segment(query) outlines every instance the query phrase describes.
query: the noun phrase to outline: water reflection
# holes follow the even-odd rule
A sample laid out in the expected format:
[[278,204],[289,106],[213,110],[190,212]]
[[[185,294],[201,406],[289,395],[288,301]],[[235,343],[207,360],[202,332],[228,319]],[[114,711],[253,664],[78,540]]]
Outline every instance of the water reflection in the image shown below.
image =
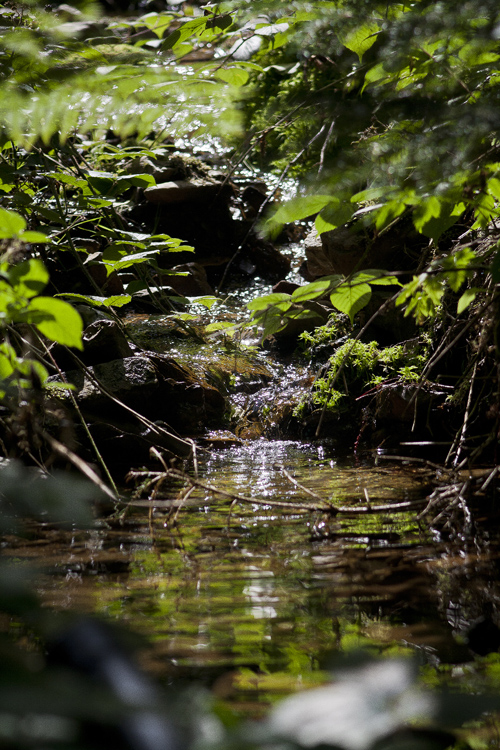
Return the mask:
[[[451,664],[472,658],[469,651],[455,641],[460,629],[481,611],[481,604],[473,604],[467,591],[475,588],[484,599],[484,583],[476,578],[491,567],[491,557],[479,558],[472,548],[465,560],[448,546],[433,543],[431,530],[417,523],[414,511],[328,517],[318,512],[304,513],[271,506],[273,500],[311,502],[311,498],[287,478],[281,466],[299,483],[326,499],[356,508],[367,501],[381,505],[420,497],[427,492],[426,477],[420,470],[387,465],[368,455],[354,462],[337,454],[326,444],[314,445],[291,441],[258,440],[211,453],[200,469],[200,478],[219,488],[251,498],[268,499],[270,504],[233,503],[202,488],[193,493],[173,525],[163,509],[137,508],[120,519],[109,519],[95,531],[71,533],[48,526],[31,539],[11,540],[9,554],[42,562],[46,571],[38,586],[46,606],[95,612],[123,622],[147,636],[151,644],[142,657],[147,668],[166,679],[195,678],[215,686],[221,695],[258,713],[258,704],[302,686],[317,684],[325,678],[320,668],[327,653],[366,645],[380,653],[416,648],[428,664]],[[173,498],[180,487],[164,486],[161,499]]]

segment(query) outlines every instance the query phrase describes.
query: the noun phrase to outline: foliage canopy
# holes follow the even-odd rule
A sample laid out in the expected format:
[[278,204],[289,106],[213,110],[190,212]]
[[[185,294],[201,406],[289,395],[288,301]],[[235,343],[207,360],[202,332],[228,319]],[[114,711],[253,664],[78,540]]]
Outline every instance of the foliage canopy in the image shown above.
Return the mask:
[[[313,218],[319,234],[347,225],[361,226],[371,238],[382,236],[402,218],[408,219],[414,230],[429,241],[428,249],[408,263],[402,254],[388,270],[357,268],[348,279],[333,274],[292,294],[258,299],[251,306],[253,322],[263,325],[265,335],[281,331],[288,318],[308,317],[307,303],[327,294],[332,305],[348,316],[352,325],[380,285],[390,284],[398,306],[419,323],[455,322],[466,315],[487,316],[494,332],[500,267],[496,227],[500,197],[500,166],[498,132],[500,68],[500,12],[494,0],[466,0],[458,6],[452,0],[403,2],[356,0],[251,2],[229,0],[205,5],[168,6],[136,17],[104,17],[100,6],[90,2],[51,10],[36,3],[13,3],[2,8],[3,31],[0,35],[0,188],[3,203],[12,212],[0,215],[4,241],[32,247],[35,258],[69,250],[81,264],[72,236],[75,227],[98,232],[108,243],[102,259],[108,276],[133,268],[139,278],[120,296],[86,295],[90,303],[118,307],[147,285],[143,268],[154,267],[159,253],[190,249],[167,234],[149,236],[120,227],[120,214],[132,191],[154,185],[155,178],[139,164],[164,156],[174,144],[203,140],[205,147],[227,155],[232,146],[231,171],[244,162],[253,169],[264,168],[297,179],[297,196],[261,215],[261,230],[273,236],[287,223]],[[61,289],[61,295],[78,302],[78,290]],[[93,261],[89,252],[83,263],[88,271]]]

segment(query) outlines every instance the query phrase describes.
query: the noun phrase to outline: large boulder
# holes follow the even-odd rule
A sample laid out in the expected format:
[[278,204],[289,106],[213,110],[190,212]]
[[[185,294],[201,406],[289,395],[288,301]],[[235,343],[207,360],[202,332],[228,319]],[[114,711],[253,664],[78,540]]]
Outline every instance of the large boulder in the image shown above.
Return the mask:
[[121,402],[135,411],[153,421],[163,420],[183,434],[198,434],[210,426],[220,426],[227,404],[220,391],[190,369],[179,364],[173,359],[159,355],[137,355],[102,363],[83,370],[72,370],[64,374],[66,380],[75,386],[74,396],[84,416],[90,421],[112,421],[123,414],[123,409],[117,401]]
[[192,180],[177,180],[162,183],[145,189],[144,193],[145,197],[149,202],[157,204],[205,203],[218,197],[222,191],[227,195],[227,187],[220,183],[203,179],[194,179]]
[[393,269],[404,270],[414,267],[420,256],[421,251],[428,245],[428,239],[416,232],[410,219],[402,216],[394,225],[379,233],[370,228],[366,228],[358,221],[337,228],[319,235],[314,229],[305,239],[306,260],[305,275],[308,280],[313,280],[325,275],[340,274],[346,276],[358,270],[370,268],[393,270]]

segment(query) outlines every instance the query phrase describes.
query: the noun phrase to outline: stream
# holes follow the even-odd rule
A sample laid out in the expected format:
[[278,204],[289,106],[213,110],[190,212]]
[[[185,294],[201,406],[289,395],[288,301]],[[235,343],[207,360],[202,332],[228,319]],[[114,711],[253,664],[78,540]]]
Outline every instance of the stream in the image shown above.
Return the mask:
[[[45,606],[59,610],[94,613],[125,625],[148,639],[140,654],[140,664],[168,685],[195,681],[211,688],[216,696],[247,716],[261,716],[270,702],[294,691],[326,682],[330,657],[362,648],[375,655],[416,655],[431,685],[444,683],[472,689],[497,687],[500,662],[496,653],[478,661],[467,647],[464,639],[471,622],[498,596],[498,538],[495,532],[447,543],[416,519],[418,503],[428,492],[428,472],[371,452],[359,457],[341,456],[329,445],[260,439],[214,450],[199,464],[199,479],[222,490],[269,502],[263,505],[250,502],[236,503],[199,488],[174,512],[161,509],[162,499],[175,497],[175,485],[159,490],[156,509],[130,505],[127,513],[100,521],[95,529],[76,532],[49,526],[36,529],[36,537],[11,542],[9,553],[42,567],[36,588]],[[352,510],[366,505],[366,496],[373,505],[416,503],[410,510],[335,516],[273,507],[274,500],[304,504],[314,501],[289,478],[329,501]]]
[[[490,519],[488,528],[470,523],[445,530],[430,527],[426,516],[419,517],[433,488],[435,471],[378,449],[353,453],[353,445],[340,446],[334,439],[308,440],[273,439],[248,432],[227,437],[225,433],[209,435],[197,458],[197,479],[203,484],[186,495],[183,481],[173,478],[158,486],[152,501],[151,487],[142,493],[125,488],[126,507],[113,515],[99,518],[92,530],[69,530],[50,524],[35,525],[25,537],[10,538],[3,553],[37,566],[36,591],[44,606],[59,611],[96,614],[145,637],[138,652],[139,665],[165,685],[201,683],[220,701],[244,717],[262,717],[273,702],[296,691],[327,683],[332,658],[362,649],[375,656],[416,656],[422,680],[429,686],[473,691],[500,690],[500,660],[493,622],[500,593],[498,524]],[[293,364],[280,365],[259,355],[253,368],[269,369],[273,377],[257,388],[261,395],[278,398],[287,388],[301,389],[308,372]],[[156,350],[187,357],[202,367],[211,354],[179,345],[179,352],[164,341],[165,319],[136,315],[134,334],[156,338]],[[253,387],[234,394],[233,408],[247,408]],[[477,639],[477,623],[491,623],[494,636]],[[335,515],[307,508],[328,503],[343,510]],[[471,632],[476,641],[475,654],[468,644]],[[230,305],[224,312],[230,317],[235,311]],[[234,494],[246,499],[232,502]]]

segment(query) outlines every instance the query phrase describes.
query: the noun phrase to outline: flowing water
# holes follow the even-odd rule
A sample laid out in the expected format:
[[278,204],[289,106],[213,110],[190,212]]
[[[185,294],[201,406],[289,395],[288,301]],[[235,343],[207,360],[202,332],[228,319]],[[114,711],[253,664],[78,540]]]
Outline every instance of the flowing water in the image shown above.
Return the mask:
[[[353,455],[352,446],[339,447],[338,442],[254,439],[212,434],[188,474],[200,483],[196,487],[178,477],[140,476],[144,491],[127,490],[129,501],[116,514],[99,518],[91,530],[69,531],[50,524],[36,526],[27,536],[9,538],[3,553],[36,566],[36,590],[45,607],[65,612],[95,613],[145,636],[139,655],[141,665],[164,683],[176,685],[186,681],[209,686],[219,700],[246,716],[261,716],[276,698],[327,681],[330,658],[362,648],[378,655],[418,655],[422,676],[430,685],[445,684],[473,691],[500,688],[500,660],[495,639],[496,601],[500,601],[498,532],[490,508],[488,529],[467,522],[445,533],[428,525],[428,516],[422,515],[436,472],[375,450]],[[252,376],[263,399],[274,400],[302,389],[307,373],[294,366],[282,367],[252,354]],[[156,340],[156,350],[187,357],[191,365],[208,369],[218,347],[189,350],[189,342],[177,353],[164,340],[166,319],[137,317],[134,335]],[[483,660],[476,658],[466,642],[479,621],[494,628],[482,646]],[[232,408],[244,415],[254,388],[234,393]],[[244,381],[246,362],[234,373],[236,359],[222,360],[219,351],[219,369],[227,368]],[[330,506],[341,510],[336,515],[324,509]],[[225,314],[235,315],[230,305]]]
[[[262,439],[215,449],[199,460],[198,479],[206,485],[186,495],[181,480],[168,480],[157,488],[155,500],[149,504],[136,498],[119,517],[106,518],[90,531],[70,532],[46,525],[33,539],[11,540],[9,553],[43,566],[36,589],[47,607],[102,615],[146,636],[148,644],[141,652],[142,666],[166,682],[195,680],[211,687],[217,696],[246,714],[259,715],[275,697],[325,681],[330,655],[363,647],[380,654],[419,653],[422,663],[448,679],[464,681],[463,667],[472,683],[485,677],[460,637],[480,610],[487,591],[495,597],[496,584],[490,579],[495,562],[490,550],[481,552],[473,540],[449,547],[416,519],[428,488],[428,473],[372,452],[353,460],[327,445]],[[344,509],[337,516],[306,508],[326,503]],[[237,502],[211,491],[210,486],[244,498]],[[298,505],[281,507],[276,502]]]

